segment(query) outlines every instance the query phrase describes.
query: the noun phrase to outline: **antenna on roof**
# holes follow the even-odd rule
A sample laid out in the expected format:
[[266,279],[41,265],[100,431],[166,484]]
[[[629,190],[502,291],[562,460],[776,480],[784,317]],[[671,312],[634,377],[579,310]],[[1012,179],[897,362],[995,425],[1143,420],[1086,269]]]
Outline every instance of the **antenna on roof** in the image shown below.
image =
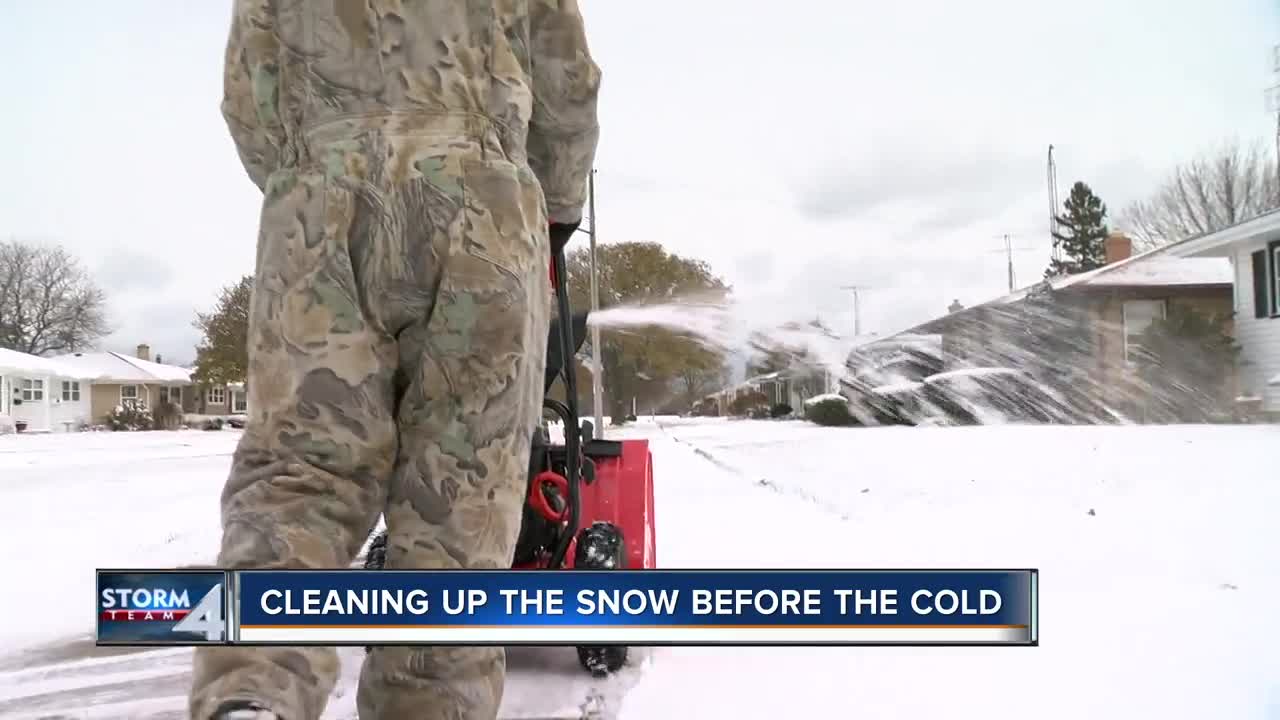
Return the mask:
[[1054,157],[1054,147],[1051,143],[1048,149],[1047,172],[1049,215],[1049,232],[1053,260],[1061,260],[1059,249],[1054,241],[1054,236],[1058,230],[1058,221],[1057,217],[1059,202],[1056,161]]

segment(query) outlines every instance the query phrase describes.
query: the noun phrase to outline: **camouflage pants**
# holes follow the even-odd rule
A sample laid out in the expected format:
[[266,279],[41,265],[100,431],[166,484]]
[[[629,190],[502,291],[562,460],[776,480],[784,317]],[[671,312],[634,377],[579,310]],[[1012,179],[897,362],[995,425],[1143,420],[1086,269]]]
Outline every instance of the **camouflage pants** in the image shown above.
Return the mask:
[[[222,496],[224,534],[218,564],[225,568],[347,568],[352,562],[382,512],[389,530],[387,568],[510,568],[520,519],[531,434],[540,414],[549,312],[547,221],[541,189],[523,162],[511,162],[484,121],[467,116],[432,117],[364,118],[333,123],[308,134],[309,159],[271,176],[264,201],[250,322],[249,419]],[[502,648],[378,648],[364,661],[358,697],[361,718],[495,718],[506,672]],[[197,650],[190,707],[194,719],[206,720],[219,704],[231,698],[257,699],[286,720],[314,720],[321,715],[338,676],[338,658],[333,648],[209,648]]]

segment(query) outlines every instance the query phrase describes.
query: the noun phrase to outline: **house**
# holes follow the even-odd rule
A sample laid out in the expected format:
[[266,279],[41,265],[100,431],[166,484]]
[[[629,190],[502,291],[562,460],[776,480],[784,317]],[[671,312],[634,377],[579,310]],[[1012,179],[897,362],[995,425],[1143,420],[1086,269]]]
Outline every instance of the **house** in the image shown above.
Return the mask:
[[90,422],[89,381],[93,375],[78,368],[54,360],[0,348],[0,419],[6,419],[2,426],[13,424],[28,432],[67,431],[78,429]]
[[190,396],[191,400],[184,405],[184,411],[191,414],[215,416],[247,415],[247,392],[245,382],[222,384],[194,383]]
[[134,406],[154,410],[164,403],[176,404],[185,412],[190,412],[197,399],[192,391],[191,369],[178,366],[151,360],[150,346],[144,344],[137,346],[136,357],[114,352],[77,353],[55,357],[55,361],[93,378],[90,390],[90,417],[93,424],[101,424],[116,407]]
[[777,371],[748,378],[738,384],[722,389],[703,398],[698,404],[704,413],[721,416],[733,414],[732,405],[738,398],[751,394],[764,394],[770,406],[787,405],[795,409],[801,408],[806,399],[827,392],[828,382],[825,373],[803,368],[798,370]]
[[[994,300],[965,308],[953,307],[944,315],[869,345],[874,346],[905,335],[940,335],[943,367],[1004,366],[1029,369],[1063,387],[1090,387],[1098,400],[1139,417],[1147,415],[1152,393],[1146,392],[1139,373],[1143,334],[1157,318],[1165,317],[1172,307],[1186,306],[1204,315],[1229,317],[1233,307],[1233,268],[1225,259],[1210,257],[1181,257],[1159,250],[1133,256],[1129,237],[1115,232],[1105,240],[1105,265],[1091,271],[1049,279]],[[1223,368],[1224,396],[1235,382],[1234,368]],[[850,370],[859,371],[853,356]]]
[[1192,238],[1162,248],[1160,252],[1182,258],[1218,258],[1232,267],[1235,291],[1231,301],[1235,312],[1234,335],[1241,347],[1240,394],[1247,398],[1256,398],[1261,413],[1273,419],[1280,418],[1280,209],[1217,231]]

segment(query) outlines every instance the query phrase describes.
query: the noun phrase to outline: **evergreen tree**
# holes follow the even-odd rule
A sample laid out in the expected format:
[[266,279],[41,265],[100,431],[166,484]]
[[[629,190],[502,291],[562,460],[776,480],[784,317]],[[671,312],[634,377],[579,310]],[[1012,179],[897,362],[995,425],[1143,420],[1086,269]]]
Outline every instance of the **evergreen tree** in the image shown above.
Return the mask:
[[1061,230],[1053,232],[1054,246],[1061,258],[1052,260],[1045,273],[1045,277],[1075,274],[1095,269],[1105,264],[1105,240],[1109,231],[1106,223],[1107,209],[1104,203],[1096,196],[1088,185],[1077,181],[1073,186],[1069,197],[1064,203],[1065,213],[1056,218]]
[[248,368],[248,354],[247,350],[249,313],[253,282],[253,276],[244,276],[237,282],[223,288],[215,308],[210,313],[198,313],[194,325],[202,332],[203,338],[198,348],[193,379],[202,384],[219,384],[245,382]]

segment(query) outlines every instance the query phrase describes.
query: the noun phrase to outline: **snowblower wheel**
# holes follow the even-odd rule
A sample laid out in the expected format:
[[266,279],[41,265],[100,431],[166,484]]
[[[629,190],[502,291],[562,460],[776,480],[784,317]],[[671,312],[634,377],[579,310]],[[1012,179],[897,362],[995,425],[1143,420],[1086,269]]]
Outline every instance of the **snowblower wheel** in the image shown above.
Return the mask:
[[[577,540],[574,561],[574,569],[593,570],[625,569],[626,560],[624,539],[620,528],[608,522],[597,522],[581,530]],[[625,665],[629,649],[625,646],[579,646],[577,650],[580,664],[595,677],[600,678],[617,671]]]
[[373,569],[382,569],[385,564],[388,537],[385,530],[378,533],[370,543],[364,563],[364,569],[368,570]]
[[[363,566],[365,570],[379,570],[383,569],[385,565],[388,536],[385,530],[376,534],[370,543]],[[370,653],[372,649],[371,645],[365,647],[366,654]]]

